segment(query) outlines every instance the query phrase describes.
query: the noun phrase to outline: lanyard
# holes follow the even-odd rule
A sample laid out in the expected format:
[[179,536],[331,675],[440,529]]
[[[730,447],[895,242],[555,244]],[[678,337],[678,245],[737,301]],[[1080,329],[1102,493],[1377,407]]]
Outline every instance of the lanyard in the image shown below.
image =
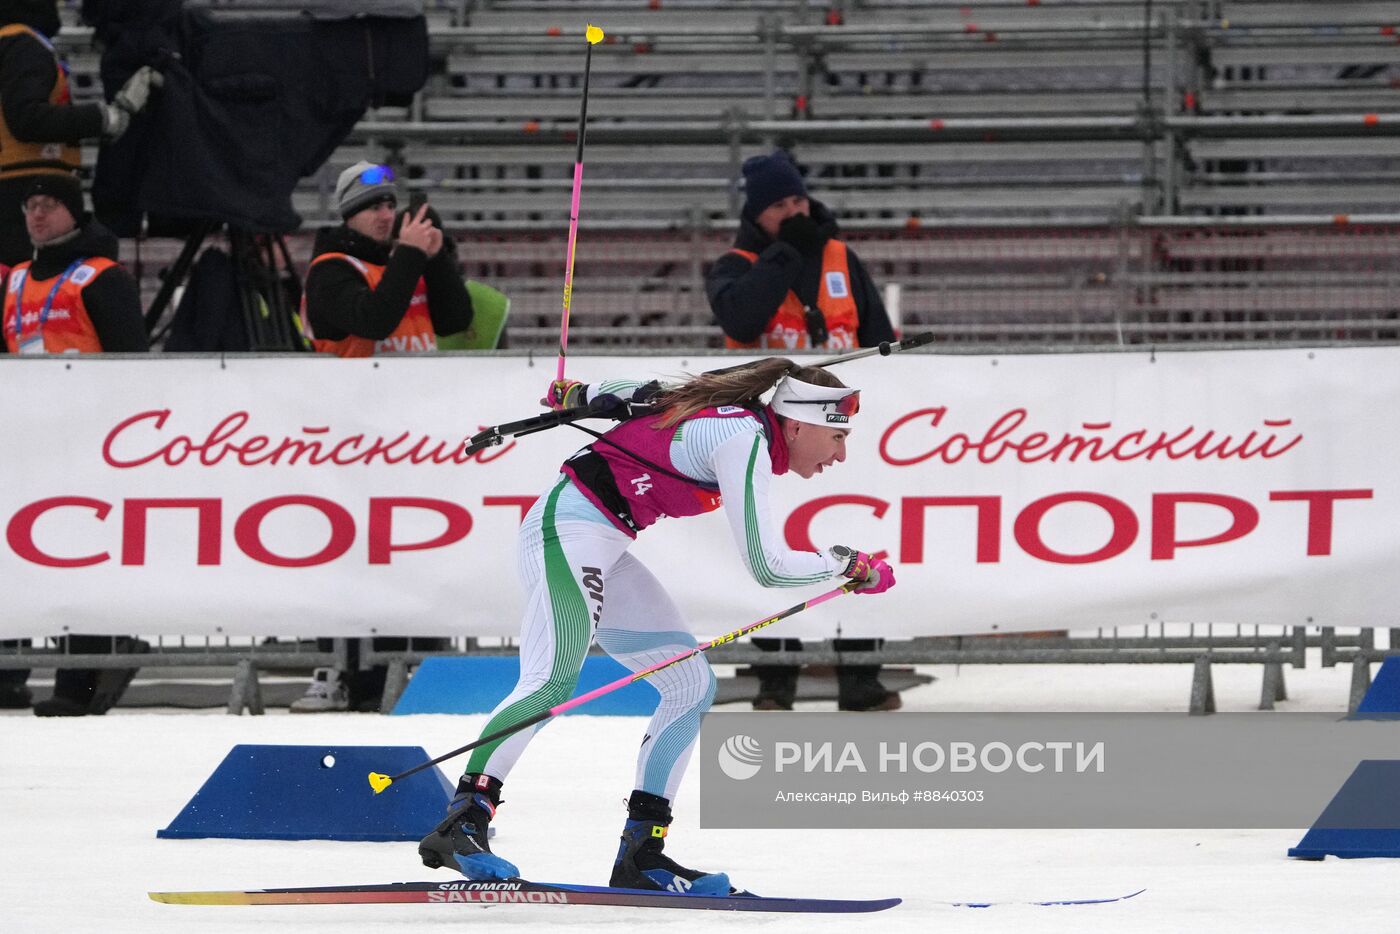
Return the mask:
[[[54,301],[59,290],[75,270],[85,261],[81,257],[74,260],[59,277],[51,289],[42,306],[39,318],[35,332],[35,336],[42,338],[43,328],[49,316]],[[25,283],[21,280],[16,298],[16,324],[15,339],[17,344],[22,341],[24,307],[22,302]],[[25,274],[33,270],[25,270]]]

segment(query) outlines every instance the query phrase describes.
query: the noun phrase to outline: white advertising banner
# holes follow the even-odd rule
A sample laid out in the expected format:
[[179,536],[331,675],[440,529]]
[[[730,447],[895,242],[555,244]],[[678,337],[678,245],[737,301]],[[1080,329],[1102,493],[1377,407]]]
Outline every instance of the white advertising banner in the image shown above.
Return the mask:
[[[790,474],[774,480],[775,520],[794,548],[847,545],[889,555],[899,584],[879,597],[848,596],[780,624],[785,634],[914,636],[1176,622],[1391,626],[1400,601],[1400,348],[986,356],[895,355],[845,363],[835,372],[863,391],[846,462],[807,482]],[[11,358],[0,360],[0,443],[3,454],[0,638],[69,632],[259,635],[513,635],[521,603],[514,558],[515,528],[528,505],[549,486],[563,458],[590,439],[564,426],[463,458],[461,442],[484,426],[531,416],[555,366],[552,358],[443,356],[349,361],[314,357],[197,359]],[[658,522],[633,548],[670,590],[700,636],[719,634],[822,592],[764,590],[748,577],[723,515]],[[568,362],[575,378],[672,376],[736,362],[732,359],[576,356]]]

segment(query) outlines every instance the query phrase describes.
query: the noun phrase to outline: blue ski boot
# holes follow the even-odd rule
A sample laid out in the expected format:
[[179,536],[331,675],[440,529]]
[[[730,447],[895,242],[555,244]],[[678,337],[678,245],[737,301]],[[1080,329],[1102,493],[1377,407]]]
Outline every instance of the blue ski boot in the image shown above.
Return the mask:
[[672,817],[669,802],[666,798],[634,789],[629,801],[628,814],[610,881],[612,887],[710,895],[728,895],[732,890],[726,873],[706,873],[685,868],[663,854],[664,840]]
[[419,854],[425,866],[436,869],[445,866],[458,868],[468,879],[475,881],[503,880],[518,877],[519,871],[515,865],[491,852],[488,840],[488,827],[500,803],[501,782],[493,777],[469,773],[461,778],[448,810],[448,817],[419,843]]

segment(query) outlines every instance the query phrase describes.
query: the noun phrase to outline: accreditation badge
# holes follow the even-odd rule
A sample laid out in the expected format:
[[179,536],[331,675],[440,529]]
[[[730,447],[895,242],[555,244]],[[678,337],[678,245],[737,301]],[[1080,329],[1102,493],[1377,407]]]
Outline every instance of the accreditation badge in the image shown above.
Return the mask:
[[826,290],[829,296],[833,298],[845,298],[850,295],[846,277],[844,273],[837,271],[830,271],[825,274]]

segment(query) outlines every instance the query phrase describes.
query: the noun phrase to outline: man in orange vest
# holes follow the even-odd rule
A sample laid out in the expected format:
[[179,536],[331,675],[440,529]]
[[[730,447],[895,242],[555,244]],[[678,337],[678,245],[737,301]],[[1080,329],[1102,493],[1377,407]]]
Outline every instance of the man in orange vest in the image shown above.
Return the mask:
[[[810,198],[798,167],[784,150],[750,158],[742,164],[746,195],[733,248],[714,263],[705,280],[709,303],[724,332],[726,347],[771,350],[824,349],[838,351],[896,339],[880,295],[854,251],[838,238],[837,222],[828,207]],[[879,683],[877,666],[838,665],[837,670],[838,708],[845,710],[891,710],[901,706],[900,696]],[[753,666],[760,683],[754,709],[791,709],[797,693],[798,667]],[[801,641],[754,638],[754,646],[766,650],[799,650]],[[876,648],[877,640],[835,640],[837,650],[866,651]]]
[[[13,354],[145,352],[148,348],[136,281],[117,261],[117,239],[84,211],[81,185],[74,176],[41,174],[30,178],[22,205],[23,216],[34,256],[11,269],[4,291],[3,313],[4,349]],[[137,669],[58,669],[52,698],[33,705],[39,716],[74,716],[105,713],[117,701]],[[148,648],[144,642],[126,637],[72,635],[63,640],[71,653],[142,652]],[[8,670],[0,687],[13,707],[28,706],[27,671]]]
[[390,167],[361,161],[342,172],[336,186],[337,205],[344,225],[321,229],[316,238],[302,306],[303,330],[317,351],[345,357],[361,357],[390,352],[425,352],[437,350],[436,335],[465,331],[473,321],[471,301],[459,269],[452,240],[445,237],[426,203],[410,216],[404,215],[395,240],[397,193],[393,171]]
[[17,354],[124,352],[145,352],[148,348],[137,283],[117,260],[118,242],[114,235],[84,211],[81,185],[74,176],[38,175],[30,179],[21,210],[33,248],[33,259],[16,264],[10,271],[5,291],[3,316],[6,351]]
[[29,180],[38,175],[68,175],[80,168],[79,140],[99,138],[114,140],[126,130],[133,114],[146,107],[152,89],[161,85],[161,75],[146,65],[136,71],[109,103],[72,104],[66,66],[58,57],[51,40],[61,27],[56,4],[50,0],[0,0],[0,263],[12,265],[28,257],[30,246],[19,211]]
[[705,280],[708,300],[725,334],[727,347],[784,350],[816,348],[835,350],[878,345],[896,339],[879,293],[853,250],[837,237],[837,222],[827,206],[810,198],[798,168],[785,151],[778,150],[769,155],[752,157],[743,163],[746,196],[733,248],[715,262]]
[[[345,223],[318,232],[301,307],[302,330],[317,351],[345,357],[362,357],[391,352],[429,352],[437,350],[436,336],[466,331],[474,313],[451,238],[445,237],[436,214],[426,205],[396,218],[398,194],[392,168],[362,161],[341,172],[336,187],[337,207]],[[359,669],[357,640],[349,640],[348,670],[317,669],[305,696],[291,703],[291,713],[347,710],[378,711],[388,666]],[[399,649],[440,650],[448,647],[444,640],[377,638],[372,645],[378,651]]]

